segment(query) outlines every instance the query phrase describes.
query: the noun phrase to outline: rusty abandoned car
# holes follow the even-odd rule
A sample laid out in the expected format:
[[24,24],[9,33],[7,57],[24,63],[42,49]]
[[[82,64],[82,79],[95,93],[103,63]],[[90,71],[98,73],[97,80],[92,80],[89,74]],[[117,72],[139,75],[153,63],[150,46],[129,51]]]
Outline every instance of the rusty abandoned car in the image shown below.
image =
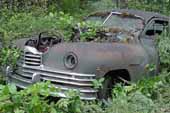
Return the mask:
[[[169,25],[169,18],[165,16],[156,13],[139,11],[137,10],[117,9],[110,12],[99,13],[95,13],[85,18],[85,22],[87,20],[93,22],[100,21],[104,27],[108,29],[103,32],[97,32],[97,38],[91,39],[86,40],[88,41],[83,42],[77,38],[78,35],[72,37],[72,40],[69,42],[65,42],[62,38],[54,36],[47,36],[42,33],[38,36],[33,38],[21,39],[16,41],[15,45],[22,50],[22,54],[20,59],[17,65],[17,69],[13,70],[8,66],[6,70],[7,81],[11,83],[15,83],[17,87],[21,88],[25,88],[30,85],[37,82],[42,81],[50,81],[56,88],[60,88],[62,90],[57,94],[61,97],[66,97],[65,92],[70,89],[77,89],[80,93],[81,99],[91,100],[99,98],[99,99],[103,99],[108,97],[111,89],[115,83],[115,82],[128,81],[134,82],[144,77],[156,75],[159,69],[159,56],[155,46],[155,40],[157,36],[161,34],[164,29]],[[94,88],[93,81],[100,78],[104,78],[103,87],[98,90]],[[149,63],[155,65],[155,69],[151,71],[147,70],[146,67]],[[82,32],[81,29],[77,29],[75,34]]]

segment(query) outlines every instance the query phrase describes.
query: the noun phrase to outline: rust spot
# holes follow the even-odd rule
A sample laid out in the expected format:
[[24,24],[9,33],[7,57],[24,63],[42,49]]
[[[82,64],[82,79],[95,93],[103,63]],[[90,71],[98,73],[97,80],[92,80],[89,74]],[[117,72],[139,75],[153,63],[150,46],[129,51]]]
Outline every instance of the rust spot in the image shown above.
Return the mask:
[[113,68],[105,67],[100,66],[102,67],[98,67],[97,66],[96,71],[103,73],[104,73],[109,71]]
[[136,18],[136,16],[127,12],[123,12],[123,13],[119,15],[122,17],[127,17],[132,18]]

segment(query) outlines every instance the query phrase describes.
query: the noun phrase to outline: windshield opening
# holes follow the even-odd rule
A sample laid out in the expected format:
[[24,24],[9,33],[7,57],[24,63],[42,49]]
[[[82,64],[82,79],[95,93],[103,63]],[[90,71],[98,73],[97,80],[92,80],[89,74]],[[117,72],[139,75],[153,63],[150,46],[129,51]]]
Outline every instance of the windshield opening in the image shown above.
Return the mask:
[[120,14],[113,14],[109,16],[108,16],[104,22],[103,26],[104,25],[106,27],[112,28],[112,27],[126,30],[127,31],[131,31],[133,32],[138,31],[143,29],[144,25],[144,24],[143,20],[139,18],[134,16],[135,17],[130,16],[126,15],[128,16],[121,16],[124,14],[118,15]]
[[104,27],[111,28],[115,28],[122,29],[128,31],[134,32],[142,30],[144,27],[144,22],[142,18],[138,16],[129,14],[128,13],[124,13],[110,12],[112,13],[106,12],[105,13],[99,12],[101,13],[96,13],[91,15],[86,18],[86,21],[90,21],[91,22],[100,24],[104,26]]

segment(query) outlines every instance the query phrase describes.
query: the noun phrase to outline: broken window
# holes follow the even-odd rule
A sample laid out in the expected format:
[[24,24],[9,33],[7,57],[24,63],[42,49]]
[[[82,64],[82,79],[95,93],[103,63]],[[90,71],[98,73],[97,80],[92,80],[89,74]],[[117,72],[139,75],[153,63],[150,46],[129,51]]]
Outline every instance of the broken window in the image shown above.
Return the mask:
[[147,36],[151,36],[160,35],[163,31],[165,29],[168,27],[168,22],[160,20],[156,20],[152,21],[152,22],[146,31],[146,34]]
[[113,27],[120,28],[118,29],[123,29],[127,31],[135,31],[142,30],[144,26],[143,20],[142,20],[138,18],[134,18],[126,16],[127,17],[119,15],[114,15],[114,14],[105,22],[104,26]]

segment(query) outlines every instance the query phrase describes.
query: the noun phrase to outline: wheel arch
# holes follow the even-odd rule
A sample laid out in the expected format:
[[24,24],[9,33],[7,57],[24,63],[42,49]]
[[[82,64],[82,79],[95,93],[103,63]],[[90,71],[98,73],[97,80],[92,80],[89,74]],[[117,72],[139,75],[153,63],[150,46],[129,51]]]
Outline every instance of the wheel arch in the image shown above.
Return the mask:
[[121,78],[128,82],[132,81],[131,80],[131,77],[129,71],[126,69],[118,69],[114,70],[111,70],[104,74],[106,75],[103,76],[104,78],[110,76],[113,78],[117,78],[120,77]]

